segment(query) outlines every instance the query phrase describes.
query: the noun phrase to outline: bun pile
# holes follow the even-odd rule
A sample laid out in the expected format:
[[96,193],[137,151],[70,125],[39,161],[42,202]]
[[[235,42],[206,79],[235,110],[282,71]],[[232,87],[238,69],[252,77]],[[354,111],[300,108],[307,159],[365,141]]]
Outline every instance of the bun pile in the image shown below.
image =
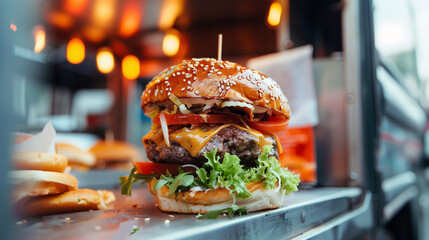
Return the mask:
[[86,171],[95,166],[96,164],[96,158],[94,154],[88,151],[84,151],[77,147],[73,145],[66,143],[56,143],[55,147],[58,154],[64,155],[67,159],[68,161],[68,165],[74,170],[82,171]]
[[14,170],[10,174],[10,178],[13,185],[12,202],[15,211],[18,216],[33,216],[91,210],[106,209],[106,205],[103,197],[108,195],[111,202],[113,197],[108,194],[102,194],[96,191],[88,189],[78,189],[78,181],[74,176],[66,173],[68,170],[68,159],[63,155],[46,153],[24,152],[13,152],[12,157],[13,166]]
[[140,156],[137,149],[133,146],[125,142],[117,140],[107,141],[102,140],[98,142],[88,151],[95,156],[96,160],[96,168],[101,169],[107,168],[111,169],[120,170],[129,170],[133,167],[132,162],[133,161],[139,160]]

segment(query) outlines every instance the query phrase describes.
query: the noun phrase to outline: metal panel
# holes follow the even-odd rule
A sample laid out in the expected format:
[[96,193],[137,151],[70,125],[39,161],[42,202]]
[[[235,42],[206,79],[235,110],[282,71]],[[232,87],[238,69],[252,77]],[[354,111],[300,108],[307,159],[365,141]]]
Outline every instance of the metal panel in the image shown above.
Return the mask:
[[343,21],[344,70],[345,90],[345,98],[347,110],[346,120],[347,122],[347,137],[348,157],[350,176],[351,180],[353,180],[352,185],[361,185],[365,181],[364,174],[362,170],[363,149],[362,142],[362,127],[361,86],[360,88],[361,80],[360,68],[361,48],[359,43],[360,37],[360,6],[358,0],[348,0],[344,2]]
[[[81,239],[104,239],[112,237],[116,239],[125,239],[136,225],[141,229],[131,236],[136,239],[142,238],[147,239],[202,239],[206,238],[225,239],[247,239],[288,238],[296,236],[341,214],[354,209],[353,204],[361,194],[361,190],[357,188],[323,188],[298,192],[286,197],[283,206],[278,209],[252,213],[242,216],[237,216],[231,219],[222,216],[214,220],[197,220],[193,214],[174,214],[164,213],[155,207],[151,196],[145,187],[135,188],[131,198],[118,195],[120,190],[115,191],[117,198],[114,209],[110,210],[64,214],[28,219],[28,225],[20,230],[15,239],[74,239],[77,235]],[[132,204],[139,204],[138,208],[131,208]],[[71,218],[67,222],[65,218]]]
[[371,231],[372,225],[372,220],[371,213],[372,208],[371,203],[371,193],[367,192],[365,198],[362,204],[354,209],[320,225],[292,239],[294,240],[307,239],[363,239],[366,234]]
[[349,181],[348,150],[346,130],[346,103],[344,97],[343,63],[341,60],[329,59],[316,59],[314,62],[314,72],[315,84],[318,100],[319,124],[315,129],[316,136],[317,162],[318,185],[322,186],[347,186]]

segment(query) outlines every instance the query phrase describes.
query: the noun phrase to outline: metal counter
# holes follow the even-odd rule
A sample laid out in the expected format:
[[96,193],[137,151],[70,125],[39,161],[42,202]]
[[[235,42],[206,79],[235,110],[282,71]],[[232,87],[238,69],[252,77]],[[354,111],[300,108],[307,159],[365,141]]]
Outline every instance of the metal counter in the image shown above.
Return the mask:
[[[164,213],[157,208],[152,197],[146,187],[142,186],[134,189],[131,197],[121,196],[118,189],[113,190],[117,199],[110,210],[82,212],[62,214],[26,219],[26,225],[17,226],[15,239],[110,239],[200,239],[204,238],[211,239],[264,239],[271,238],[275,239],[296,237],[323,223],[328,222],[336,217],[352,211],[362,205],[360,188],[320,188],[309,190],[302,190],[285,197],[284,205],[278,209],[256,212],[241,216],[236,216],[231,219],[226,216],[222,216],[214,220],[205,219],[197,220],[196,215]],[[135,227],[140,229],[133,234],[129,235]]]

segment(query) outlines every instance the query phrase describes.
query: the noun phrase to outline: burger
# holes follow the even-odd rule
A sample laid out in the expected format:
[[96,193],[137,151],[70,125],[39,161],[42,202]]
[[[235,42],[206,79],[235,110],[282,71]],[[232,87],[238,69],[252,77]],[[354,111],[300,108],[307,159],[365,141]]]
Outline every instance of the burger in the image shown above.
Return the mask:
[[286,130],[290,116],[290,110],[287,99],[276,82],[259,72],[231,62],[206,58],[198,59],[194,58],[165,69],[148,84],[141,97],[141,107],[144,113],[152,119],[151,131],[142,140],[148,159],[152,162],[137,162],[127,178],[122,178],[122,194],[131,195],[131,185],[139,181],[146,183],[160,209],[167,212],[206,214],[199,217],[215,217],[224,211],[233,214],[281,207],[283,203],[283,197],[298,189],[299,176],[281,167],[278,161],[282,148],[275,133]]

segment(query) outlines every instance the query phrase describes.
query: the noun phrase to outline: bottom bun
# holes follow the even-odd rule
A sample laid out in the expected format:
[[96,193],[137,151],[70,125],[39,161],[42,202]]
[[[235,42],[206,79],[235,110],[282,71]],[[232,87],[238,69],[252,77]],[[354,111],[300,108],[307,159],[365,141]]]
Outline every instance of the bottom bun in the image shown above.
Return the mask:
[[[161,210],[168,212],[204,214],[210,211],[217,210],[230,207],[234,203],[234,199],[227,189],[223,188],[219,188],[214,190],[202,191],[189,191],[181,193],[173,194],[169,197],[169,189],[165,186],[155,191],[153,189],[155,182],[153,179],[148,186],[150,191],[153,195],[156,202]],[[265,189],[260,181],[255,183],[246,184],[247,187],[252,194],[252,196],[246,199],[236,198],[235,200],[235,204],[241,207],[246,207],[247,212],[259,211],[260,210],[278,208],[283,204],[283,200],[285,193],[284,188],[277,191],[274,189]]]
[[106,209],[105,205],[100,198],[100,194],[96,191],[88,189],[80,189],[66,192],[61,194],[44,196],[35,197],[24,199],[18,202],[15,206],[18,215],[23,216],[36,216],[52,214],[65,213],[83,211],[102,209]]

